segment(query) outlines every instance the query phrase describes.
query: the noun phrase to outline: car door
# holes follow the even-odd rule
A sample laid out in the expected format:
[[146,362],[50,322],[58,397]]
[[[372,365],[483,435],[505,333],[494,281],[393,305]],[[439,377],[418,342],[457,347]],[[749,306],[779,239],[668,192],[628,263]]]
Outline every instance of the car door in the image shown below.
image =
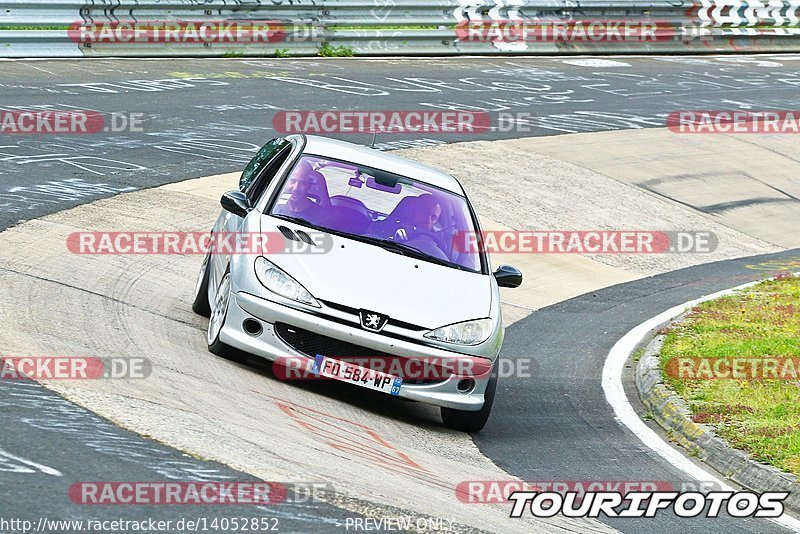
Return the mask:
[[[242,172],[239,182],[239,190],[246,196],[250,211],[246,216],[241,216],[223,209],[211,234],[229,236],[247,231],[247,220],[253,212],[260,196],[292,152],[292,147],[297,143],[292,139],[277,137],[267,142],[250,161]],[[214,293],[231,260],[230,247],[216,251],[211,257],[211,276],[209,286],[209,292]],[[212,248],[216,242],[212,238]],[[235,242],[231,239],[228,243]]]

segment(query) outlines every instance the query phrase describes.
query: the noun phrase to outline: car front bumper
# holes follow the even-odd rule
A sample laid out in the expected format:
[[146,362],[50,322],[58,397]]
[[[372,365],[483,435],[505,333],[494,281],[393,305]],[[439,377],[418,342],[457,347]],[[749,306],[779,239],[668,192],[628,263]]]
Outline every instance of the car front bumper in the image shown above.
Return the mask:
[[[448,351],[364,330],[322,317],[240,291],[232,294],[224,326],[220,333],[220,341],[248,353],[268,360],[280,362],[290,359],[312,360],[308,355],[298,351],[282,339],[275,330],[275,323],[282,323],[337,340],[380,352],[411,359],[421,358],[428,362],[437,360],[450,361],[465,358],[463,354]],[[429,404],[467,411],[479,411],[484,403],[484,394],[491,372],[470,375],[475,381],[475,385],[467,394],[458,390],[458,382],[465,377],[453,375],[436,382],[421,384],[403,384],[400,390],[399,397]],[[249,319],[258,321],[262,328],[260,334],[254,335],[244,330],[243,323]]]

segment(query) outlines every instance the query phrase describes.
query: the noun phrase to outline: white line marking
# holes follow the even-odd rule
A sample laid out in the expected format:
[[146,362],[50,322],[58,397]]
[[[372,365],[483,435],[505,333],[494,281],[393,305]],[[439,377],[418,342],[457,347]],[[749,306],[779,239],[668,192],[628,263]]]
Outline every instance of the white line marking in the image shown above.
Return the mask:
[[[697,480],[712,481],[720,485],[722,490],[735,491],[728,484],[691,461],[663,440],[640,419],[629,402],[622,385],[622,374],[625,363],[636,346],[657,326],[676,317],[688,309],[706,301],[731,294],[736,291],[756,285],[764,280],[759,280],[704,296],[674,307],[644,322],[628,332],[611,349],[604,364],[602,382],[607,401],[613,408],[616,418],[649,448],[658,454],[668,462]],[[769,518],[773,522],[800,533],[800,521],[785,513],[781,518]],[[800,275],[799,271],[794,276]]]
[[534,312],[539,310],[539,308],[534,308],[514,303],[504,300],[501,299],[501,304],[503,304],[523,309]]
[[22,458],[11,454],[4,450],[0,449],[0,456],[7,458],[28,466],[33,467],[46,474],[59,477],[64,476],[61,472],[53,468],[28,460]]
[[560,60],[562,63],[571,65],[598,68],[605,68],[630,67],[630,64],[622,61],[617,61],[598,58],[581,58],[577,59],[568,59]]

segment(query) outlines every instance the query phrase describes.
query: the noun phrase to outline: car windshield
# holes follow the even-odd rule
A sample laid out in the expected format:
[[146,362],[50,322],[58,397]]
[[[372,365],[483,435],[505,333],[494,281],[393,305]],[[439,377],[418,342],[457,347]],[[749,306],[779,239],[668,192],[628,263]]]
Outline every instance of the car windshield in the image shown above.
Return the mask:
[[457,236],[476,235],[467,200],[462,196],[407,177],[339,161],[312,156],[302,156],[286,180],[269,213],[271,215],[375,244],[398,253],[464,270],[481,272],[480,258],[475,247],[457,246]]

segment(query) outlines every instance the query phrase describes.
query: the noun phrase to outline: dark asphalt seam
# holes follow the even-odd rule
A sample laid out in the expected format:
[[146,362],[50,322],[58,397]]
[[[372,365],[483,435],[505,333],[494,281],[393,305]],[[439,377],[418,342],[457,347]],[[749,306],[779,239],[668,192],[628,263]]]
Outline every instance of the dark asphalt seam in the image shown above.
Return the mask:
[[48,282],[63,287],[76,290],[94,296],[125,306],[129,307],[148,314],[170,320],[192,327],[198,326],[191,322],[183,321],[174,317],[160,314],[134,304],[127,302],[87,289],[75,286],[62,282],[28,273],[21,272],[10,268],[0,267],[0,272],[5,272],[35,279],[44,282]]

